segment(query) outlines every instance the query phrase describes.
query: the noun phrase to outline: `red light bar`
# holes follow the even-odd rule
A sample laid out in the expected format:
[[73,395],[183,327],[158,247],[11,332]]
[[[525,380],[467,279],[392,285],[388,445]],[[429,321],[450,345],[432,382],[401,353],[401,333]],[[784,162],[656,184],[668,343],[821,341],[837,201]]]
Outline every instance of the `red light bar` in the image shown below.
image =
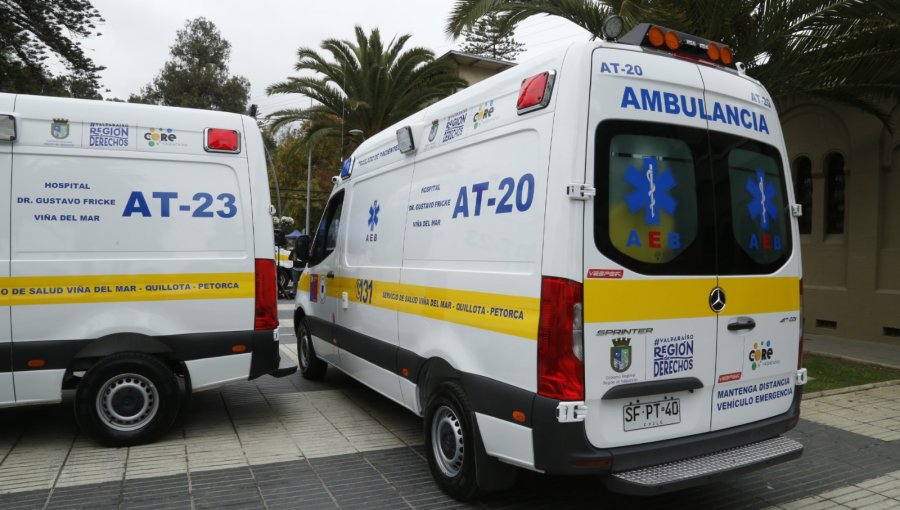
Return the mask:
[[240,153],[240,135],[238,131],[232,130],[212,128],[205,129],[204,147],[207,152],[215,152],[236,153]]

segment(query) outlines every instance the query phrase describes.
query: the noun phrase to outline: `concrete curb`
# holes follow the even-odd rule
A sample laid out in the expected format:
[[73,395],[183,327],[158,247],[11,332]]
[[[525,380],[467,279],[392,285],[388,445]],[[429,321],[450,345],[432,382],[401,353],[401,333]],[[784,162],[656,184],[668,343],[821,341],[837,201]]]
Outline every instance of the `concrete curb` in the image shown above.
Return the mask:
[[892,386],[900,385],[900,380],[894,380],[890,381],[887,381],[862,385],[821,391],[812,393],[804,394],[802,398],[804,400],[836,395],[844,394],[873,389]]

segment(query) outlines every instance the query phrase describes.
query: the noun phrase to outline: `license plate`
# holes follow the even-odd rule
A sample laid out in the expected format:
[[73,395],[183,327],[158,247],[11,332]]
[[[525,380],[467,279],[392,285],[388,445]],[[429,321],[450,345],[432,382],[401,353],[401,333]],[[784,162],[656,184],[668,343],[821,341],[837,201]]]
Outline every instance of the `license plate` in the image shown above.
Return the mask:
[[675,398],[660,401],[648,402],[623,406],[623,423],[625,431],[630,431],[676,424],[680,423],[680,399]]

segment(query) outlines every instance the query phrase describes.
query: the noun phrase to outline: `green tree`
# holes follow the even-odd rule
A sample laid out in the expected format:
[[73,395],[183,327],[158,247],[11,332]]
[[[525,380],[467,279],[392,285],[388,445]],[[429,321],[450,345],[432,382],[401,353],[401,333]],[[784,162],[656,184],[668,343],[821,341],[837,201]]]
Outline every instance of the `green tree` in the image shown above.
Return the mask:
[[[35,0],[0,0],[0,91],[9,92],[99,99],[99,73],[105,68],[95,65],[78,44],[77,40],[101,34],[95,31],[96,24],[104,21],[88,0],[64,0],[57,1]],[[45,62],[52,57],[65,67],[65,73],[54,75]]]
[[509,61],[514,61],[523,50],[524,44],[515,40],[514,35],[515,25],[506,25],[497,12],[490,12],[477,20],[473,26],[465,28],[462,33],[464,41],[459,51],[474,55]]
[[627,29],[641,22],[649,22],[723,42],[731,47],[736,59],[745,64],[749,75],[761,81],[779,103],[788,98],[820,99],[852,105],[877,116],[887,124],[889,114],[879,105],[883,99],[900,97],[900,2],[891,0],[647,0],[457,0],[449,17],[446,29],[449,35],[458,36],[486,13],[497,13],[505,23],[515,23],[536,15],[551,15],[566,19],[585,29],[595,37],[600,37],[603,20],[612,13],[624,17]]
[[345,135],[351,130],[357,129],[369,136],[397,122],[433,102],[444,97],[465,86],[465,82],[460,79],[455,64],[446,60],[435,60],[432,51],[419,47],[403,50],[411,35],[398,36],[385,47],[377,27],[367,36],[360,26],[355,27],[356,41],[328,39],[321,44],[321,48],[331,55],[331,62],[312,48],[299,48],[296,70],[313,72],[311,76],[289,77],[286,81],[273,84],[266,89],[268,94],[298,93],[313,99],[317,103],[308,108],[284,109],[268,115],[273,130],[298,121],[305,124],[304,135],[314,140],[323,137],[342,139],[350,147],[361,140]]
[[[312,167],[310,192],[310,229],[314,232],[324,209],[328,197],[333,187],[331,177],[340,173],[339,139],[323,139],[316,143],[310,143],[302,130],[294,128],[283,133],[271,155],[281,197],[281,210],[277,211],[280,216],[289,216],[295,219],[294,228],[304,230],[306,223],[307,171],[309,160],[309,151],[312,147]],[[273,204],[279,204],[276,194],[275,176],[270,172],[270,189]]]
[[174,106],[242,113],[246,113],[249,97],[250,83],[244,76],[230,76],[228,65],[232,45],[221,34],[213,23],[202,17],[186,21],[183,29],[177,32],[176,41],[170,48],[170,59],[151,83],[142,88],[141,93],[129,97],[129,102]]

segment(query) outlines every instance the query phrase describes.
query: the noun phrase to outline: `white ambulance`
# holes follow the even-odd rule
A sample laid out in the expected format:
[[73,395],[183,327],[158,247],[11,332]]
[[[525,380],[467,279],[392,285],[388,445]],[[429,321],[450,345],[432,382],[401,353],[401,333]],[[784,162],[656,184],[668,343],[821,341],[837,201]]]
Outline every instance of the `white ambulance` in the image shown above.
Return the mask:
[[0,94],[0,208],[7,214],[0,224],[0,406],[60,402],[63,389],[75,388],[75,415],[82,429],[101,443],[118,446],[149,442],[165,431],[177,416],[184,386],[187,393],[268,374],[286,375],[297,370],[279,357],[275,253],[266,167],[261,136],[253,118],[227,113],[94,101]]
[[797,457],[803,445],[780,435],[796,426],[806,370],[801,368],[801,266],[794,199],[779,118],[765,89],[734,63],[728,47],[690,35],[643,23],[617,42],[586,42],[519,65],[437,103],[365,141],[344,166],[312,243],[307,269],[298,288],[295,317],[302,374],[319,378],[329,363],[424,418],[426,450],[433,477],[446,492],[460,499],[510,484],[517,467],[547,473],[600,475],[611,490],[639,495],[674,490]]

